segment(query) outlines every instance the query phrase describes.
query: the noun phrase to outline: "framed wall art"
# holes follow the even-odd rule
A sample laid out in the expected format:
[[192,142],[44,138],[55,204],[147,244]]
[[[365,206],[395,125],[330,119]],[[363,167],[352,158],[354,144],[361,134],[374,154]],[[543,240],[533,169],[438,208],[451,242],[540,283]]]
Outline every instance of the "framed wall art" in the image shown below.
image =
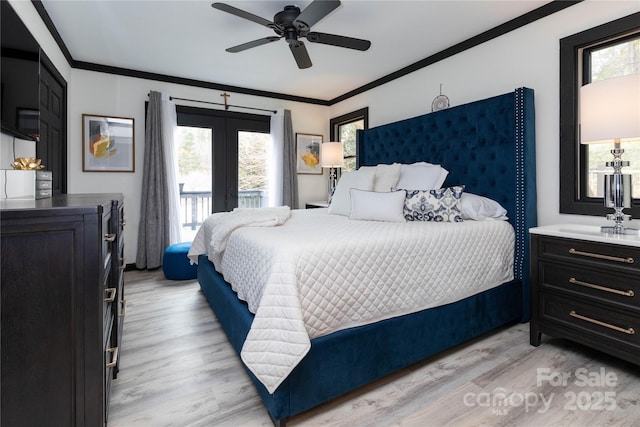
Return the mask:
[[296,133],[296,165],[297,173],[302,174],[322,174],[320,148],[323,141],[323,135]]
[[134,172],[134,118],[128,118],[83,114],[82,119],[83,171],[88,172]]

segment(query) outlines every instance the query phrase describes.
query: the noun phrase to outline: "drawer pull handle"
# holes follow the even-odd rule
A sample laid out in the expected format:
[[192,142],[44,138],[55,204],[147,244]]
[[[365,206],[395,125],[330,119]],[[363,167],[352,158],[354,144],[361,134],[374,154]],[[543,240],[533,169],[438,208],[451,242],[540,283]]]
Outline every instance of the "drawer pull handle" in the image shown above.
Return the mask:
[[111,303],[115,300],[117,289],[115,288],[108,288],[104,290],[109,296],[105,298],[105,302],[110,303]]
[[570,316],[592,323],[608,328],[613,330],[631,335],[635,334],[635,330],[631,327],[627,328],[623,328],[607,323],[588,317],[579,314],[572,310],[569,314]]
[[115,348],[111,348],[107,349],[107,352],[112,354],[111,362],[110,362],[105,365],[107,369],[114,368],[117,364],[119,349],[118,347],[113,347]]
[[579,285],[595,289],[612,293],[629,297],[633,297],[635,294],[633,290],[624,291],[587,282],[582,281],[578,280],[573,277],[572,276],[569,280],[570,283]]
[[104,240],[108,242],[112,242],[115,241],[116,237],[116,234],[114,233],[104,234]]
[[579,251],[573,248],[570,248],[569,251],[570,254],[583,256],[612,261],[620,262],[630,264],[634,264],[634,258],[630,257],[624,258],[605,255],[594,253]]
[[122,310],[120,316],[121,317],[123,318],[126,317],[126,313],[127,301],[123,299],[122,301],[121,299],[121,304]]

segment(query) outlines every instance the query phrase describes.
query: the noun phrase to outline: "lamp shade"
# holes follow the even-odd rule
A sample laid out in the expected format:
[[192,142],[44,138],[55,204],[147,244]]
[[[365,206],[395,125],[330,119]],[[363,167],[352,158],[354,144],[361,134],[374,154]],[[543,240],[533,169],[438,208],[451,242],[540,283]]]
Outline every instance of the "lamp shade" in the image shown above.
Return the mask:
[[592,143],[609,143],[616,139],[622,141],[640,139],[640,75],[636,74],[599,81],[583,86],[580,90],[580,127],[581,143],[585,144]]
[[321,144],[321,166],[327,168],[344,167],[343,148],[343,144],[340,142],[327,142]]

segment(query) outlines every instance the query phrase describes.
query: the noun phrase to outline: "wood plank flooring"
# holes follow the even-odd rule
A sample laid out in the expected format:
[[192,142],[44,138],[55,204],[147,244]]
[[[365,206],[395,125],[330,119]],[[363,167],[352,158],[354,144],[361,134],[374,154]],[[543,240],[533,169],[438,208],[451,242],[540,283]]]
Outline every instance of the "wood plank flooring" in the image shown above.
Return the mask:
[[[289,426],[547,426],[640,426],[640,367],[573,343],[544,336],[542,345],[536,348],[529,345],[528,324],[518,324],[495,332],[403,370],[374,383],[289,420]],[[226,338],[196,281],[177,282],[165,280],[161,271],[145,272],[125,272],[125,296],[127,300],[119,377],[112,383],[109,427],[136,426],[272,426],[271,421],[254,387]],[[563,385],[561,375],[569,376]]]

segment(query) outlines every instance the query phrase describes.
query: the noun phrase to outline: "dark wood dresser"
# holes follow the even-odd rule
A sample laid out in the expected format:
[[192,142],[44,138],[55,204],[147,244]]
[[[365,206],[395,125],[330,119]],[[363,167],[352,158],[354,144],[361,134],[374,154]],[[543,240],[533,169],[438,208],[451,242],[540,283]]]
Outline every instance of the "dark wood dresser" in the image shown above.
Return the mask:
[[0,425],[7,426],[102,426],[107,422],[111,381],[117,374],[124,308],[123,249],[124,206],[122,194],[80,194],[57,196],[49,199],[0,201],[1,365]]
[[530,325],[530,343],[535,346],[540,345],[542,333],[557,337],[564,337],[640,365],[640,236],[619,236],[601,233],[598,226],[558,225],[531,229],[531,270],[532,314]]

